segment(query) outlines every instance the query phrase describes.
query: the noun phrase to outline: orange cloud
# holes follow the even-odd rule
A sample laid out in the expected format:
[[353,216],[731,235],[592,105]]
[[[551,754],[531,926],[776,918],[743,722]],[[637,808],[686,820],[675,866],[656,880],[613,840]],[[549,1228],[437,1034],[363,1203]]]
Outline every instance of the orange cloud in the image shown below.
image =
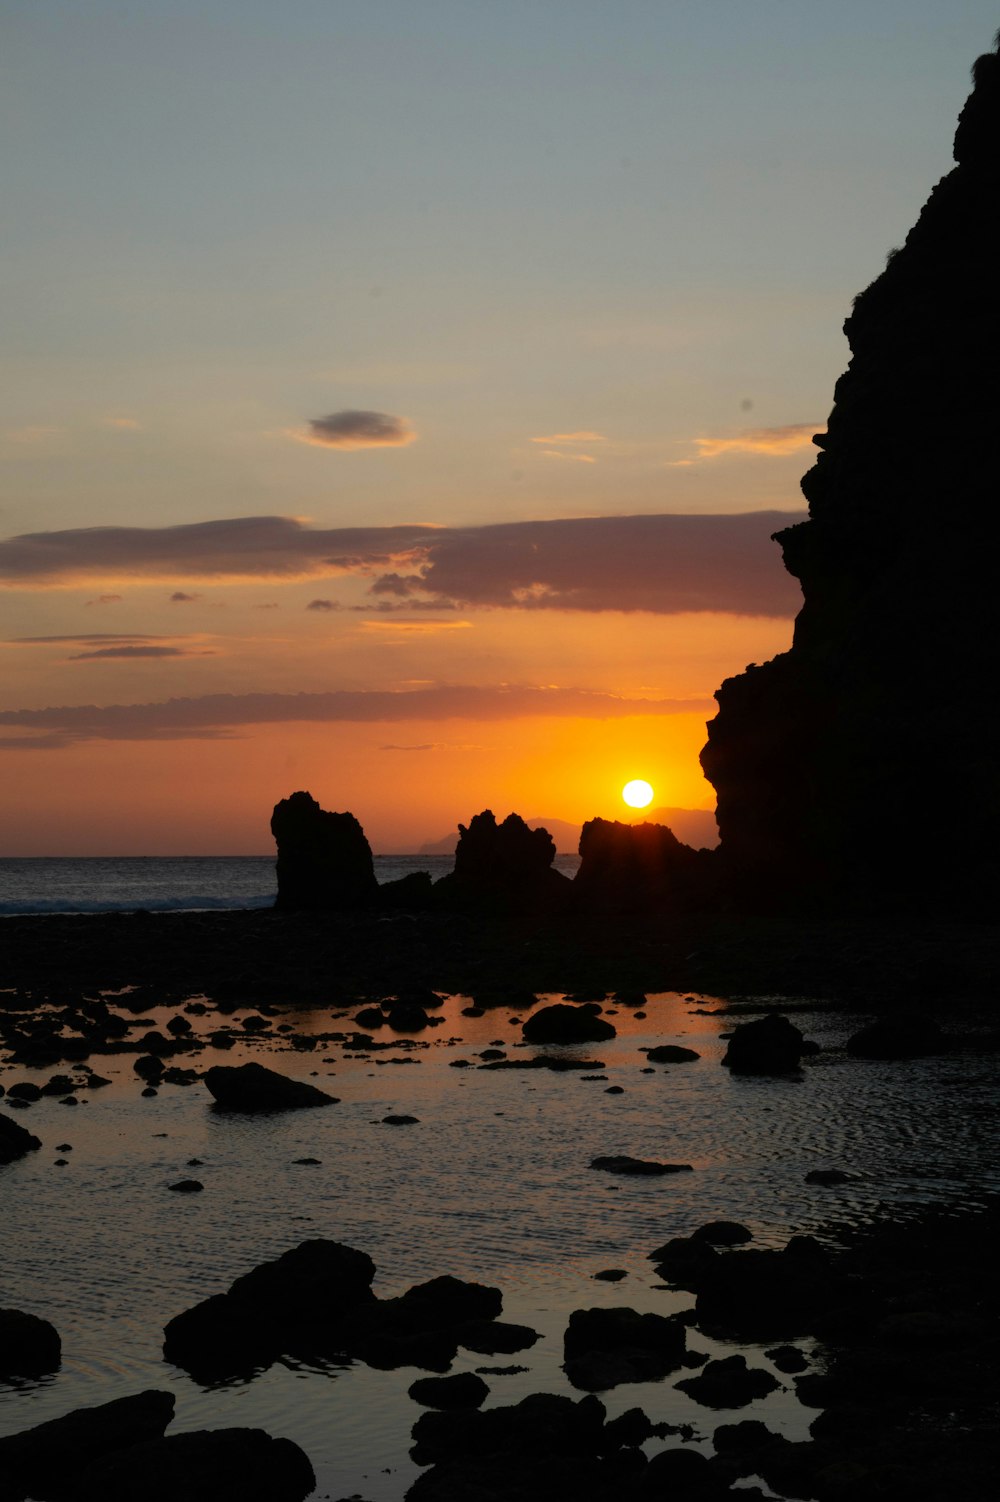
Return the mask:
[[817,424],[809,423],[747,430],[731,438],[695,438],[699,458],[708,459],[732,452],[772,456],[788,455],[808,447],[817,428]]
[[584,430],[567,433],[560,433],[535,437],[529,441],[542,445],[563,445],[567,444],[599,442],[606,441],[605,436],[594,431]]
[[575,453],[567,453],[557,450],[550,450],[542,450],[544,457],[548,457],[592,464],[597,462],[593,456]]

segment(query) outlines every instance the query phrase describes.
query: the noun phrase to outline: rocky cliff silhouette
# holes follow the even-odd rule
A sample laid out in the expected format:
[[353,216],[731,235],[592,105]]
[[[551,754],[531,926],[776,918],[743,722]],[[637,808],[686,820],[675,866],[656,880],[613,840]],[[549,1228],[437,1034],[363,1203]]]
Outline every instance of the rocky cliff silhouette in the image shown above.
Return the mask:
[[[804,599],[790,651],[723,683],[701,764],[717,791],[722,871],[741,900],[810,900],[956,908],[996,896],[1000,815],[996,777],[1000,737],[995,709],[998,597],[992,528],[1000,491],[1000,60],[996,51],[978,59],[955,139],[955,168],[937,184],[901,250],[891,252],[884,272],[857,298],[845,326],[853,357],[835,389],[835,402],[817,462],[801,481],[810,519],[777,533],[787,569],[801,582]],[[934,821],[927,811],[958,788],[977,801],[976,829]]]

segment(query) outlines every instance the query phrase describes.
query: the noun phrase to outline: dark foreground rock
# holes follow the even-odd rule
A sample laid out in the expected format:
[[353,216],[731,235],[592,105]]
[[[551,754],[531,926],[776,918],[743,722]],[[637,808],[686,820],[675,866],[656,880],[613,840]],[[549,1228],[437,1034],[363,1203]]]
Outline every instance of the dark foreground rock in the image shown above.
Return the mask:
[[439,905],[464,910],[478,910],[504,914],[526,913],[551,916],[567,909],[572,883],[551,867],[556,853],[555,843],[546,829],[532,829],[514,812],[499,825],[491,809],[475,815],[467,826],[460,824],[454,870],[434,884],[434,895]]
[[662,1176],[693,1171],[692,1166],[688,1164],[665,1163],[657,1160],[642,1160],[625,1155],[597,1157],[590,1162],[590,1168],[627,1176]]
[[603,1391],[624,1383],[657,1380],[681,1367],[685,1353],[686,1332],[683,1324],[653,1313],[641,1314],[627,1307],[598,1307],[573,1311],[564,1335],[564,1369],[573,1386],[586,1391]]
[[750,1368],[742,1354],[708,1362],[697,1376],[679,1381],[675,1385],[701,1404],[715,1408],[736,1408],[746,1406],[755,1399],[766,1395],[780,1385],[774,1376],[762,1368]]
[[29,1313],[14,1309],[0,1308],[0,1376],[38,1376],[57,1370],[61,1361],[61,1342],[58,1332],[49,1321]]
[[573,904],[579,911],[611,914],[685,909],[705,901],[714,863],[710,852],[694,849],[680,842],[668,826],[649,823],[635,825],[595,818],[583,824],[579,847],[581,864],[573,883]]
[[643,1050],[650,1063],[675,1063],[692,1062],[700,1058],[700,1054],[696,1051],[679,1045],[661,1045]]
[[409,1387],[408,1394],[414,1401],[426,1407],[448,1411],[479,1408],[489,1394],[489,1387],[482,1378],[472,1373],[461,1373],[451,1376],[419,1379]]
[[617,1036],[615,1026],[600,1016],[598,1007],[591,1005],[575,1005],[556,1003],[540,1008],[522,1023],[522,1032],[526,1041],[541,1044],[571,1044],[607,1040]]
[[291,1079],[252,1061],[241,1066],[214,1066],[205,1072],[203,1079],[219,1110],[243,1113],[258,1113],[316,1107],[339,1103],[338,1099],[307,1083]]
[[735,1074],[760,1074],[765,1075],[789,1073],[798,1070],[803,1053],[808,1052],[803,1034],[786,1017],[772,1013],[763,1018],[737,1025],[730,1039],[727,1051],[721,1062]]
[[142,1443],[92,1464],[81,1477],[74,1495],[82,1502],[145,1502],[249,1502],[302,1502],[314,1491],[316,1480],[311,1464],[299,1446],[287,1438],[275,1438],[259,1428],[232,1428],[182,1433]]
[[[113,1454],[161,1437],[174,1414],[174,1396],[167,1391],[151,1390],[93,1407],[82,1408],[0,1440],[0,1502],[20,1502],[27,1496],[42,1502],[81,1495],[77,1489],[79,1478],[91,1467]],[[134,1495],[142,1493],[141,1480]]]
[[371,850],[359,821],[350,813],[326,812],[308,792],[300,791],[279,802],[272,812],[271,831],[277,843],[277,908],[283,910],[355,909],[374,905],[379,895]]
[[42,1145],[40,1139],[29,1132],[11,1117],[4,1113],[0,1113],[0,1165],[11,1163],[31,1151],[39,1149]]

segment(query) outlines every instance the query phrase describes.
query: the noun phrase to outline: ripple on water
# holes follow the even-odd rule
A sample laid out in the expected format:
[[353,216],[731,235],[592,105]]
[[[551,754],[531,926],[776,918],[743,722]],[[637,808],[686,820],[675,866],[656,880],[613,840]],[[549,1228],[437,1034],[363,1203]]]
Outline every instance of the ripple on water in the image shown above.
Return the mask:
[[[539,1344],[515,1359],[528,1373],[491,1379],[491,1403],[515,1401],[540,1387],[568,1392],[560,1367],[562,1331],[570,1309],[602,1302],[667,1312],[691,1303],[688,1295],[659,1290],[646,1253],[656,1244],[714,1217],[743,1220],[761,1245],[782,1245],[790,1233],[864,1222],[888,1201],[971,1199],[999,1186],[994,1061],[953,1056],[885,1065],[849,1058],[840,1047],[859,1019],[818,1011],[796,1019],[826,1049],[798,1080],[734,1078],[718,1066],[732,1020],[709,998],[649,997],[645,1019],[617,1010],[618,1039],[588,1049],[608,1081],[586,1081],[574,1072],[455,1070],[447,1066],[501,1040],[513,1058],[521,1035],[504,1008],[474,1020],[460,1016],[467,998],[450,998],[428,1047],[393,1054],[420,1060],[419,1067],[385,1068],[326,1043],[317,1053],[295,1052],[275,1039],[249,1040],[230,1053],[197,1055],[197,1067],[255,1057],[333,1090],[343,1103],[327,1110],[243,1119],[213,1113],[203,1087],[169,1088],[145,1100],[127,1055],[101,1068],[113,1081],[72,1118],[50,1099],[24,1113],[44,1149],[0,1172],[5,1208],[5,1302],[52,1318],[63,1336],[65,1363],[56,1378],[0,1386],[0,1434],[68,1410],[156,1384],[177,1393],[177,1428],[253,1423],[298,1440],[314,1462],[321,1495],[358,1492],[376,1502],[398,1502],[416,1471],[406,1454],[417,1409],[405,1395],[414,1373],[283,1362],[248,1382],[205,1387],[161,1361],[162,1326],[173,1315],[309,1235],[330,1236],[369,1251],[378,1266],[376,1289],[386,1295],[443,1272],[500,1285],[507,1317],[541,1332]],[[639,1404],[656,1420],[688,1422],[708,1434],[718,1421],[666,1381],[607,1394],[611,1413]],[[618,1179],[589,1169],[590,1159],[609,1153],[692,1163],[695,1172],[658,1179]],[[810,1416],[782,1390],[742,1412],[798,1438]],[[681,1041],[703,1057],[643,1075],[644,1046]],[[195,1156],[205,1193],[183,1198],[167,1191]],[[834,1189],[807,1184],[804,1175],[816,1167],[846,1168],[855,1179]],[[288,1013],[294,1028],[319,1032],[352,1025],[321,1013]],[[67,1136],[75,1146],[67,1169],[53,1170],[51,1145]],[[624,1284],[595,1284],[592,1273],[611,1264],[627,1270]],[[401,1111],[418,1116],[418,1124],[395,1131],[381,1117]],[[460,1352],[457,1371],[497,1363]],[[141,1018],[142,1029],[162,1024],[169,1010]],[[604,1095],[607,1082],[625,1086],[622,1096]],[[727,1351],[698,1336],[699,1348]]]

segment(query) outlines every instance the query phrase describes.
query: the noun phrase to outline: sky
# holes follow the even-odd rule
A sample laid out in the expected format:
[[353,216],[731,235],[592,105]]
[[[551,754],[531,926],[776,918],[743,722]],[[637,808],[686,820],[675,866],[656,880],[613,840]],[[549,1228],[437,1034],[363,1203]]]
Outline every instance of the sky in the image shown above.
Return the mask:
[[376,852],[413,850],[486,807],[536,818],[627,817],[621,785],[647,778],[660,806],[713,808],[697,758],[722,680],[787,648],[800,595],[770,535],[805,514],[799,485],[849,353],[841,328],[853,298],[879,273],[951,161],[951,142],[975,57],[992,46],[1000,11],[985,0],[564,0],[282,0],[0,0],[0,119],[5,140],[0,452],[0,855],[268,853],[271,806],[298,787],[360,819]]

